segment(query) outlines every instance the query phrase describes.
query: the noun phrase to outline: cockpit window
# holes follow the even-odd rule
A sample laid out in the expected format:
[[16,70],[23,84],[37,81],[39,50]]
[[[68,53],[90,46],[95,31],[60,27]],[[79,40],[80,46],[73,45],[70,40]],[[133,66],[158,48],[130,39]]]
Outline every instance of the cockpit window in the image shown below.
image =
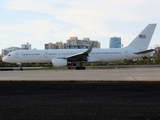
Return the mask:
[[11,54],[8,54],[8,56],[11,56]]

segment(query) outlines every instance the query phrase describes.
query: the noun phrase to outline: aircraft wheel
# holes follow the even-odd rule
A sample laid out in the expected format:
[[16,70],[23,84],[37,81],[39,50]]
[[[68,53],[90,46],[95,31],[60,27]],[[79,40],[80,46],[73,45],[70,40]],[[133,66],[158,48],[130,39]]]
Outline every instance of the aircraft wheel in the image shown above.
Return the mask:
[[76,70],[80,70],[80,66],[79,68],[77,65]]
[[85,67],[82,67],[82,70],[85,70]]
[[23,68],[20,68],[20,71],[23,71]]

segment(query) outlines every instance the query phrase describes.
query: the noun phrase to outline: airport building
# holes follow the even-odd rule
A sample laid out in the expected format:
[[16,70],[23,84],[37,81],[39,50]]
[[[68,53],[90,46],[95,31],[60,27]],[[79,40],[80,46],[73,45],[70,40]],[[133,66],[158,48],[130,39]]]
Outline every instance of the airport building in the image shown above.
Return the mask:
[[2,50],[2,56],[4,56],[13,51],[20,50],[27,50],[31,49],[31,44],[27,43],[26,44],[22,44],[20,49],[20,47],[11,47],[3,49]]
[[51,43],[45,44],[44,48],[45,46],[45,49],[87,49],[93,41],[94,44],[93,47],[96,48],[100,48],[100,43],[99,42],[94,40],[90,40],[89,38],[83,38],[83,40],[78,39],[78,37],[69,37],[71,38],[67,40],[66,43],[58,42],[57,41],[54,45],[54,43]]
[[122,46],[121,42],[121,38],[119,37],[111,37],[110,40],[110,48],[121,48],[121,44]]

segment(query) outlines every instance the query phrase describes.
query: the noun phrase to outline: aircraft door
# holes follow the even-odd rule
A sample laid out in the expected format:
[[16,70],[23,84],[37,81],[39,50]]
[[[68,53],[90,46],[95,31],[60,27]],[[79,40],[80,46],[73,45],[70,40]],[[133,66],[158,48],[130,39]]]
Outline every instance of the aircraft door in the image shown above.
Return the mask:
[[46,50],[44,53],[44,57],[47,58],[48,58],[48,52]]
[[18,58],[19,56],[18,52],[16,52],[15,57]]
[[127,59],[128,55],[128,50],[126,48],[125,52],[125,56]]

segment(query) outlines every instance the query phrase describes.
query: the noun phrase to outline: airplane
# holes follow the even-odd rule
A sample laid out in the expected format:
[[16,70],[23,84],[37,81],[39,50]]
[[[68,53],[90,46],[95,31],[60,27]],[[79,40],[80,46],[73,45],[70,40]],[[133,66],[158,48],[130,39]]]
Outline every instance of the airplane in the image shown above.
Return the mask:
[[[90,62],[111,62],[127,60],[131,60],[137,58],[148,56],[149,56],[155,52],[155,49],[147,49],[148,47],[157,24],[148,24],[145,29],[141,32],[137,36],[127,47],[119,48],[96,49],[93,48],[93,43],[90,45],[88,49],[64,49],[36,50],[19,50],[11,52],[4,57],[2,59],[3,62],[14,63],[47,63],[51,62],[55,68],[56,67],[73,66],[73,64],[75,65],[75,69],[78,70],[85,70],[85,66],[82,66],[83,63]],[[20,70],[23,70],[22,66],[20,66]]]

